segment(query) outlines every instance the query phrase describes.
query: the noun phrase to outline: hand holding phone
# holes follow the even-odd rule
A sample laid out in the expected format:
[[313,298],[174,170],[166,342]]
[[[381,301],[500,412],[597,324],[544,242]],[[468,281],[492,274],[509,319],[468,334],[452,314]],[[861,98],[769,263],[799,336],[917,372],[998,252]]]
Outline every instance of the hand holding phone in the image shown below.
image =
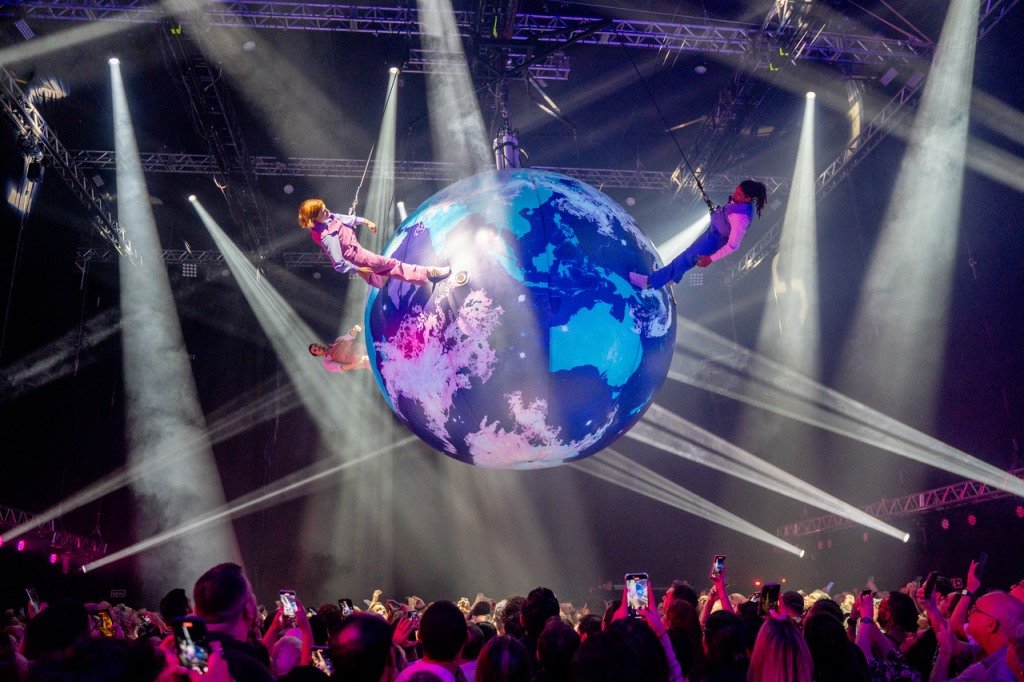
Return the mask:
[[100,609],[97,613],[99,631],[103,637],[112,638],[115,636],[115,632],[114,625],[111,613],[108,609]]
[[347,616],[351,615],[354,611],[354,605],[352,599],[342,598],[338,600],[339,607],[341,610],[342,616]]
[[724,570],[726,555],[714,555],[713,562],[709,578],[713,581],[717,580]]
[[934,593],[938,576],[938,571],[930,571],[922,586],[923,592],[923,600],[930,600]]
[[205,621],[197,616],[189,616],[183,618],[175,619],[172,626],[178,659],[182,666],[200,673],[206,673],[209,664],[210,650]]
[[290,589],[282,589],[279,593],[282,610],[284,616],[291,618],[295,616],[297,609],[297,601],[295,591]]
[[626,602],[627,614],[632,617],[640,616],[648,607],[650,598],[650,587],[648,574],[640,572],[641,573],[630,573],[625,575],[626,588]]
[[768,616],[779,609],[778,608],[781,586],[779,583],[765,583],[762,588],[759,603],[759,613],[763,616]]

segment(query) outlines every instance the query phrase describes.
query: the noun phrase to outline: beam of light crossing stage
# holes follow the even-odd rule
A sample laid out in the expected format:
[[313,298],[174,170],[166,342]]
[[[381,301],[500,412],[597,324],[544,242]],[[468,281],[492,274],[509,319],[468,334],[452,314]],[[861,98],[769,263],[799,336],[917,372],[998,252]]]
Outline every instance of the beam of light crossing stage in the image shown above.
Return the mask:
[[378,414],[378,419],[353,420],[350,403],[371,401],[377,398],[376,390],[356,381],[359,372],[349,373],[344,381],[324,371],[320,362],[310,356],[307,349],[309,343],[319,338],[217,224],[198,199],[192,199],[192,203],[234,276],[302,402],[320,432],[323,444],[336,455],[342,457],[349,457],[346,442],[354,435],[375,433],[387,421]]
[[307,488],[318,482],[346,471],[357,465],[370,460],[384,453],[415,441],[416,436],[410,436],[400,441],[361,455],[353,456],[340,463],[331,463],[323,460],[253,492],[169,530],[132,545],[81,567],[83,573],[95,570],[182,537],[204,530],[213,524],[222,523],[291,499],[304,493]]
[[[228,266],[319,434],[320,446],[336,460],[346,461],[355,453],[367,452],[383,441],[394,440],[395,428],[391,412],[381,399],[372,372],[364,370],[350,372],[342,376],[326,372],[321,362],[308,354],[308,343],[319,339],[306,323],[230,239],[198,200],[189,197]],[[388,570],[386,563],[393,554],[388,526],[390,515],[380,513],[382,501],[374,492],[380,485],[390,490],[391,479],[387,465],[390,460],[382,457],[383,461],[360,468],[360,481],[344,479],[318,510],[304,504],[304,517],[311,523],[314,517],[332,519],[327,537],[324,532],[309,537],[310,523],[301,523],[306,533],[302,551],[311,555],[315,552],[356,556],[356,568],[378,572]],[[338,589],[331,575],[319,573],[310,576],[312,590]],[[361,314],[340,326],[347,327],[361,320]],[[351,291],[358,291],[363,282],[352,280]],[[359,518],[363,522],[346,524],[340,521]]]
[[[154,219],[119,63],[114,57],[110,62],[116,155],[117,219],[126,229],[139,256],[139,263],[119,262],[121,311],[127,322],[121,329],[127,441],[129,466],[145,465],[158,456],[175,460],[175,465],[162,469],[160,476],[145,475],[136,477],[131,486],[137,504],[132,517],[137,537],[150,536],[223,504],[224,495],[198,398]],[[198,567],[240,558],[232,527],[227,523],[209,526],[204,533],[180,537],[174,551],[165,556],[143,558],[142,576],[169,584],[190,584]]]
[[[792,418],[865,443],[971,480],[976,480],[1018,496],[1024,496],[1024,482],[1014,476],[835,390],[827,387],[684,318],[677,316],[680,331],[669,375],[671,379]],[[731,372],[729,379],[733,386],[723,386],[723,378],[713,382],[700,379],[709,363],[716,369]]]
[[417,16],[421,31],[420,41],[426,51],[437,54],[437,63],[427,69],[427,82],[428,110],[435,158],[454,165],[461,178],[493,169],[490,145],[469,71],[450,0],[417,0]]
[[806,551],[791,544],[735,515],[637,463],[609,448],[583,461],[568,465],[580,471],[633,492],[650,498],[788,552],[802,558]]
[[56,52],[67,52],[78,46],[122,32],[134,29],[135,25],[128,22],[101,21],[79,25],[52,35],[36,38],[0,49],[0,66],[7,66],[44,57]]
[[77,373],[79,366],[77,357],[80,352],[91,349],[117,334],[120,330],[120,310],[108,309],[92,318],[80,328],[76,328],[0,370],[0,403],[7,402],[35,388],[73,373]]
[[877,519],[756,456],[693,424],[657,404],[653,403],[645,416],[627,434],[630,438],[741,479],[793,499],[836,514],[905,542],[909,539],[909,534]]
[[[378,231],[368,248],[379,253],[396,226],[395,221],[394,196],[395,192],[395,161],[397,118],[397,109],[399,90],[397,86],[400,70],[392,66],[388,73],[388,78],[384,101],[384,111],[378,136],[374,149],[373,168],[368,187],[365,216],[378,225]],[[370,235],[364,234],[364,238]]]
[[944,366],[949,304],[954,280],[954,259],[958,245],[979,7],[977,0],[951,0],[933,62],[883,221],[863,283],[857,308],[843,355],[839,384],[846,394],[870,395],[885,412],[931,427]]
[[1020,146],[1024,146],[1024,113],[1006,104],[995,97],[979,89],[975,89],[972,94],[971,107],[971,118],[992,131],[996,132]]
[[674,236],[656,247],[663,263],[668,263],[692,244],[706,229],[710,222],[711,217],[710,212],[706,212],[698,219]]
[[189,459],[208,442],[214,446],[228,440],[263,422],[290,411],[300,404],[293,387],[289,384],[278,386],[280,378],[274,377],[240,395],[211,413],[206,434],[195,436],[185,443],[169,443],[158,448],[153,457],[137,465],[121,467],[48,509],[34,515],[32,519],[2,534],[2,540],[6,543],[87,504],[131,484],[145,476],[157,476],[166,468],[178,463],[177,458]]
[[797,156],[782,226],[779,251],[772,262],[772,296],[776,313],[774,321],[767,312],[762,315],[757,347],[759,353],[766,354],[807,376],[820,377],[820,334],[818,312],[818,286],[816,196],[816,178],[814,158],[814,120],[816,96],[809,92],[806,97]]

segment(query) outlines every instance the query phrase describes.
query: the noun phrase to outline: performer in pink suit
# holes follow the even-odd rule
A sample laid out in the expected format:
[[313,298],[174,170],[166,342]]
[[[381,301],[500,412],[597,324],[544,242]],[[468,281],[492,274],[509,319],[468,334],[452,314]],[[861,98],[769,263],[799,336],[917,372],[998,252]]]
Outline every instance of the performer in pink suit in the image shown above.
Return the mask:
[[308,199],[301,204],[298,214],[298,223],[301,228],[310,230],[311,237],[323,250],[331,260],[336,271],[346,273],[355,270],[363,280],[372,286],[379,288],[391,277],[420,286],[428,282],[440,282],[451,274],[450,267],[429,267],[405,263],[396,259],[379,255],[367,250],[360,245],[355,234],[355,228],[363,224],[372,232],[376,232],[376,226],[372,221],[353,215],[339,215],[330,212],[322,199]]

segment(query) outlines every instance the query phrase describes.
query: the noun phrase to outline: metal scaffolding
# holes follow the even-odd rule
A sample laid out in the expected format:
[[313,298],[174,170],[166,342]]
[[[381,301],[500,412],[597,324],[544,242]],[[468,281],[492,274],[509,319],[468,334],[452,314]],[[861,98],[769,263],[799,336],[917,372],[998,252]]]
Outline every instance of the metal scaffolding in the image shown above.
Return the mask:
[[5,68],[0,68],[0,107],[14,125],[18,135],[45,159],[49,168],[56,172],[89,212],[90,221],[99,234],[111,244],[122,256],[133,257],[130,243],[124,231],[108,208],[104,200],[93,184],[84,174],[72,155],[66,150],[39,112],[22,91],[11,73]]
[[[103,557],[108,552],[108,544],[102,541],[71,533],[57,527],[57,520],[50,520],[34,529],[29,533],[11,542],[25,541],[24,551],[42,551],[70,557],[71,563],[80,566]],[[0,504],[0,537],[8,530],[29,522],[34,518],[34,514]]]
[[[250,1],[214,0],[203,9],[206,20],[215,26],[241,26],[258,29],[329,31],[383,35],[416,36],[421,34],[416,10],[409,7],[389,7],[282,0]],[[709,20],[688,23],[613,19],[611,25],[577,41],[584,44],[604,45],[610,44],[645,49],[745,55],[762,43],[765,27],[761,25]],[[867,35],[859,36],[823,31],[805,37],[802,49],[793,58],[838,63],[859,63],[878,64],[927,56],[930,47],[924,40],[894,39]],[[26,0],[18,5],[27,18],[68,21],[120,21],[138,23],[155,23],[167,18],[160,5],[140,0],[105,0],[101,2],[84,2],[80,0]],[[591,27],[595,18],[518,13],[509,35],[510,42],[571,40]],[[455,17],[460,33],[467,37],[475,36],[476,15],[470,11],[455,11]]]
[[[977,481],[962,481],[957,483],[905,496],[891,500],[883,500],[862,508],[863,511],[880,520],[885,520],[963,506],[967,504],[985,502],[1010,497],[1011,494]],[[777,530],[777,535],[782,538],[789,539],[853,527],[859,525],[846,518],[830,514],[811,518],[780,526]],[[1006,472],[1007,478],[1024,478],[1024,466]]]
[[[269,156],[255,156],[250,159],[256,176],[360,178],[366,165],[366,159],[288,158],[283,160]],[[560,173],[583,181],[600,188],[663,190],[673,185],[670,173],[658,171],[551,166],[538,166],[537,169]],[[165,153],[140,153],[143,166],[146,172],[208,175],[217,173],[218,169],[214,156],[206,154]],[[456,170],[452,164],[428,161],[396,161],[393,168],[396,180],[449,182],[457,178]],[[92,170],[109,170],[115,168],[116,156],[112,150],[77,150],[70,153],[72,157],[82,168]],[[710,192],[730,192],[744,177],[726,174],[709,177],[705,184]],[[788,185],[788,179],[759,175],[756,179],[766,183],[770,191],[775,191]],[[371,160],[369,172],[374,173],[375,165]]]

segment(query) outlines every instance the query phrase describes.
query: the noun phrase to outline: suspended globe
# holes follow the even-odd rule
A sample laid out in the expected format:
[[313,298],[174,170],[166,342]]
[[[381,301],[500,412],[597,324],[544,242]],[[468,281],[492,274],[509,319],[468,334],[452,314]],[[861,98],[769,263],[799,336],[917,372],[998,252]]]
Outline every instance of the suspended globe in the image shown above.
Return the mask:
[[437,285],[416,286],[394,280],[369,294],[366,311],[367,347],[379,388],[392,410],[420,439],[449,456],[477,466],[502,469],[549,467],[583,458],[613,443],[640,418],[667,375],[676,335],[674,303],[669,289],[637,291],[628,281],[629,271],[649,272],[660,264],[656,250],[625,210],[601,192],[578,180],[533,168],[489,172],[459,181],[431,197],[404,221],[386,247],[384,253],[409,263],[452,266],[453,275]]

